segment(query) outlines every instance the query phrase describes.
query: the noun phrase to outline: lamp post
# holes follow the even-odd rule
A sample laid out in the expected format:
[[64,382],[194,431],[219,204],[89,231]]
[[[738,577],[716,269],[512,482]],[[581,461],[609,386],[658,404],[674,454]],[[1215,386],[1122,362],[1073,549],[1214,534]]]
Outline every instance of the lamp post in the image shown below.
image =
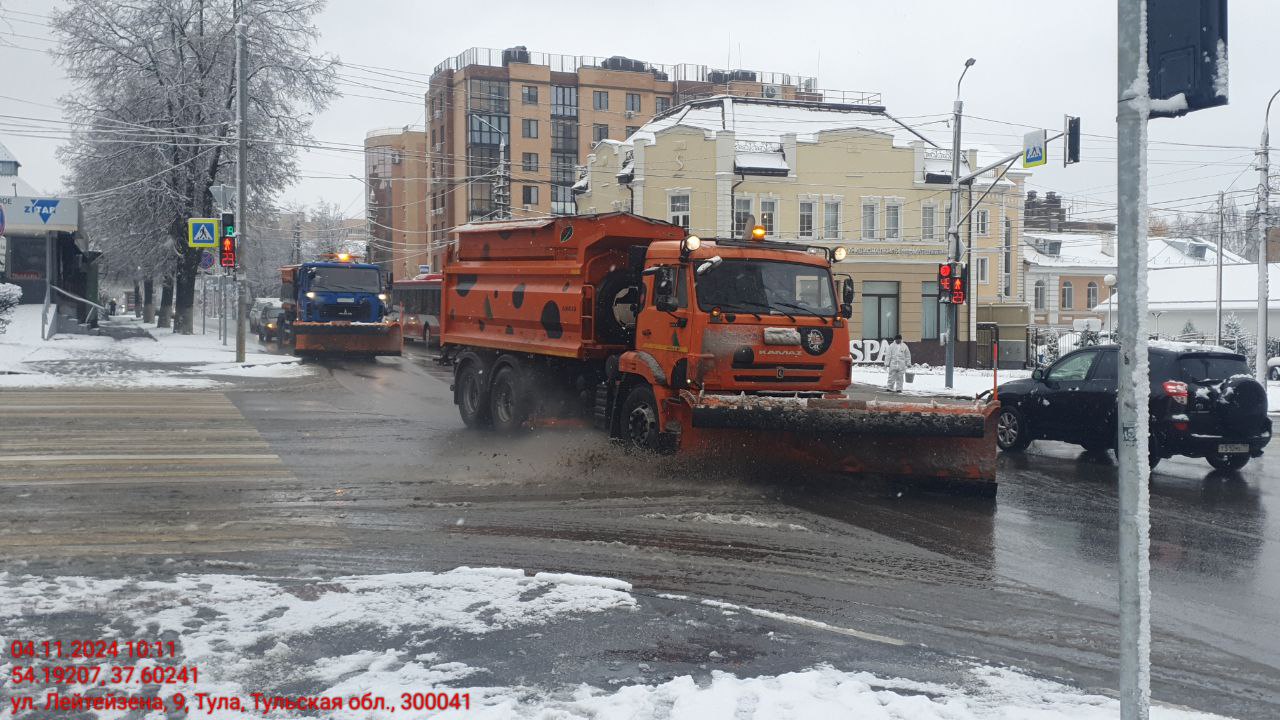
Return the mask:
[[497,180],[494,184],[494,201],[498,207],[496,211],[499,219],[507,219],[511,218],[509,187],[507,180],[508,176],[506,168],[506,151],[508,143],[508,133],[497,127],[479,115],[471,114],[470,117],[487,126],[499,135],[499,159],[497,171]]
[[1159,339],[1159,318],[1163,313],[1163,311],[1151,311],[1150,313],[1153,317],[1155,321],[1154,332],[1156,339]]
[[1110,273],[1104,276],[1104,283],[1108,290],[1108,318],[1107,327],[1113,343],[1115,340],[1115,332],[1113,322],[1114,290],[1117,280],[1115,275]]
[[[965,61],[964,67],[957,82],[956,97],[953,106],[953,136],[950,205],[950,220],[948,230],[948,260],[957,262],[961,260],[961,252],[959,231],[960,179],[961,126],[963,111],[963,103],[960,97],[961,84],[968,69],[976,63],[976,58],[970,58]],[[948,336],[945,357],[945,387],[952,388],[954,384],[954,375],[955,353],[958,331],[959,307],[952,302],[948,307]]]
[[1257,308],[1256,379],[1265,386],[1267,379],[1268,314],[1269,302],[1267,243],[1269,196],[1269,115],[1274,100],[1280,95],[1279,89],[1267,103],[1258,156],[1259,183],[1257,191],[1258,281]]

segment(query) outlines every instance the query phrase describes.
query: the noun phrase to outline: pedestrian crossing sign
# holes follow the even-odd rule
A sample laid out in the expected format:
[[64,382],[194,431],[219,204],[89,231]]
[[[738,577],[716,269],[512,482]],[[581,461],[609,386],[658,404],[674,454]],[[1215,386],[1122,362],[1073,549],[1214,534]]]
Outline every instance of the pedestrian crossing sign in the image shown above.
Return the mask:
[[218,220],[213,218],[189,218],[188,223],[188,246],[195,248],[213,248],[217,247],[218,225]]
[[1029,168],[1043,165],[1047,163],[1046,149],[1046,134],[1044,130],[1038,130],[1024,134],[1023,168]]

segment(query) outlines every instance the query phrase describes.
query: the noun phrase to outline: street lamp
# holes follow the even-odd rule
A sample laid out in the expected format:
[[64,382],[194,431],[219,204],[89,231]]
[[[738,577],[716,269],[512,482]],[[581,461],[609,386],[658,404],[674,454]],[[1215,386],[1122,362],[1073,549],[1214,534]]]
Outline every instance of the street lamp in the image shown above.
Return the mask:
[[1159,318],[1165,311],[1149,311],[1155,320],[1155,333],[1156,339],[1159,339]]
[[1267,255],[1267,243],[1269,196],[1269,115],[1273,102],[1280,94],[1279,90],[1272,95],[1267,104],[1258,156],[1259,183],[1257,193],[1258,259],[1258,282],[1257,305],[1256,379],[1265,386],[1267,379],[1267,361],[1269,297]]
[[[497,181],[495,185],[495,196],[505,197],[505,202],[497,197],[493,198],[499,206],[497,210],[500,219],[507,219],[511,218],[509,188],[507,183],[506,160],[506,153],[508,133],[497,127],[480,115],[472,114],[470,117],[487,126],[499,135],[499,161],[497,171]],[[479,178],[469,178],[470,183]]]
[[[948,229],[948,260],[959,262],[961,258],[959,228],[960,182],[961,124],[963,112],[963,103],[960,97],[961,84],[969,68],[976,63],[976,58],[968,58],[957,82],[956,96],[953,106],[953,136],[950,205],[950,221]],[[955,350],[957,340],[959,310],[957,304],[948,304],[948,336],[945,357],[945,386],[951,389],[954,385]]]
[[1108,330],[1111,336],[1112,342],[1116,341],[1114,337],[1115,333],[1113,321],[1114,287],[1118,281],[1115,275],[1108,273],[1103,279],[1104,283],[1108,289]]

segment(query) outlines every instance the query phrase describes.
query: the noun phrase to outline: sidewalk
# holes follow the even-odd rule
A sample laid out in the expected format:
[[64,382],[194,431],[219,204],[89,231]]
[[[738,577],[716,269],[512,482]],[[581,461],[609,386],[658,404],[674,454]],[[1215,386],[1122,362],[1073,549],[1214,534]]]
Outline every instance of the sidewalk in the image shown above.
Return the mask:
[[[312,369],[301,365],[298,358],[259,352],[247,352],[245,363],[236,363],[234,340],[223,346],[217,334],[178,335],[167,329],[158,329],[131,316],[118,316],[102,322],[103,335],[80,335],[60,334],[47,341],[41,339],[41,305],[21,305],[0,339],[0,388],[75,387],[115,388],[218,388],[240,378],[295,378],[311,375]],[[255,338],[250,337],[250,349],[259,347]]]

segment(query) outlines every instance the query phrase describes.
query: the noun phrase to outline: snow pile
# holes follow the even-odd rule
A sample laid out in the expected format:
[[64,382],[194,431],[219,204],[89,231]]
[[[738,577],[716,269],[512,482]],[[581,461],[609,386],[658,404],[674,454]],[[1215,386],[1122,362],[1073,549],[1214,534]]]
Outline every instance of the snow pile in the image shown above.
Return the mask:
[[[914,720],[964,720],[1026,718],[1041,720],[1100,720],[1118,717],[1118,701],[1006,669],[978,666],[968,668],[968,679],[955,685],[890,678],[823,665],[773,676],[741,677],[715,670],[699,680],[689,676],[607,690],[591,686],[484,686],[485,669],[450,660],[429,648],[440,635],[483,635],[500,629],[527,627],[563,619],[638,610],[628,582],[568,574],[528,574],[517,569],[461,567],[444,573],[420,572],[283,581],[219,574],[182,575],[167,581],[73,577],[41,578],[0,572],[0,611],[14,637],[37,636],[58,621],[54,613],[70,613],[83,621],[88,611],[103,616],[104,638],[119,628],[144,628],[157,639],[176,632],[180,664],[200,667],[200,683],[166,685],[159,690],[163,699],[178,693],[237,697],[252,708],[251,693],[347,698],[368,693],[398,707],[401,692],[425,691],[469,693],[470,709],[450,713],[489,720],[524,718],[596,719],[665,717],[677,720],[850,718]],[[821,631],[843,629],[791,616],[704,599],[701,605],[753,613]],[[397,717],[394,711],[341,709],[323,714],[336,720]],[[1157,720],[1209,720],[1217,716],[1156,706],[1151,715]],[[306,654],[322,641],[343,649],[344,654],[318,657]],[[29,694],[39,702],[43,686],[12,687],[14,698]],[[246,716],[230,710],[197,713],[216,720]],[[62,692],[85,692],[86,686],[69,685]]]
[[[974,397],[993,388],[996,379],[991,370],[957,368],[954,373],[952,389],[946,389],[944,369],[921,366],[908,369],[907,373],[913,376],[912,381],[904,384],[903,396],[929,397],[943,395],[963,397]],[[855,365],[852,371],[851,378],[853,382],[883,388],[887,387],[887,372],[883,367]],[[1030,377],[1030,370],[1000,370],[998,376],[999,383]]]
[[642,518],[674,521],[679,522],[697,522],[713,524],[734,525],[739,525],[751,527],[807,532],[808,528],[802,525],[783,521],[760,518],[750,514],[693,512],[673,515],[661,513],[642,514]]

